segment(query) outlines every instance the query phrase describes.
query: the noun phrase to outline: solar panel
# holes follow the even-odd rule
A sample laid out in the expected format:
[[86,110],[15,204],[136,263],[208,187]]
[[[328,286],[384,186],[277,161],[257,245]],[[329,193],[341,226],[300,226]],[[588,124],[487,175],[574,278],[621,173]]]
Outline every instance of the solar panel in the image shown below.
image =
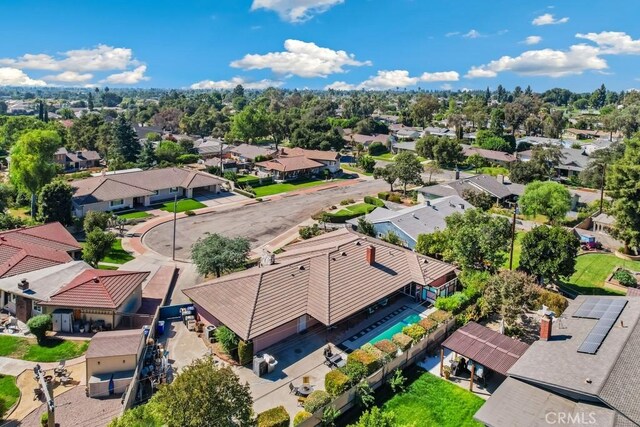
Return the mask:
[[579,347],[577,351],[581,353],[594,354],[598,351],[604,340],[622,312],[627,303],[627,299],[595,298],[588,298],[576,311],[572,317],[578,318],[597,319],[597,322]]

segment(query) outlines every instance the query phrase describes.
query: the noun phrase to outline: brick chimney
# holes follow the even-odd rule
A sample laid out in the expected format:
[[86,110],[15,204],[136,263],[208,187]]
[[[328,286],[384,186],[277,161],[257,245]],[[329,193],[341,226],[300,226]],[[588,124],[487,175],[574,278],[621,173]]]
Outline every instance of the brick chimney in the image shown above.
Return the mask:
[[375,264],[375,248],[374,246],[370,246],[366,248],[366,259],[369,265],[371,265]]
[[542,317],[540,325],[540,339],[546,341],[550,340],[552,335],[552,319],[550,315],[546,314]]
[[23,278],[18,284],[18,289],[22,290],[26,290],[29,289],[29,282],[26,280],[28,279]]

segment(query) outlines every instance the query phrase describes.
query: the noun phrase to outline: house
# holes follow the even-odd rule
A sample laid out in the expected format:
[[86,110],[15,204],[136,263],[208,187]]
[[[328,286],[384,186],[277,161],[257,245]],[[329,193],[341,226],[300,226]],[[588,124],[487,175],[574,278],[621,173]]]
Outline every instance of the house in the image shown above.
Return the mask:
[[369,146],[375,142],[379,142],[385,146],[387,146],[393,141],[393,137],[388,134],[365,135],[363,134],[352,133],[346,134],[343,135],[343,139],[349,144],[354,147],[360,144],[366,148],[367,150]]
[[411,152],[415,154],[416,152],[416,141],[404,141],[402,142],[396,143],[393,147],[397,153],[399,153],[403,151],[407,151]]
[[430,135],[443,137],[456,138],[456,134],[455,131],[447,128],[439,127],[428,127],[424,128],[424,135]]
[[[376,235],[380,238],[390,232],[394,233],[404,241],[407,248],[414,249],[420,234],[429,234],[446,228],[446,218],[455,212],[464,213],[466,209],[473,209],[472,205],[457,195],[452,195],[433,200],[426,200],[425,203],[396,211],[388,209],[376,209],[364,218],[373,225]],[[357,225],[357,220],[349,220],[350,224]]]
[[585,152],[586,154],[590,156],[596,151],[602,149],[608,148],[612,145],[613,141],[606,139],[599,139],[582,145],[581,147]]
[[282,148],[277,155],[278,158],[303,156],[308,159],[318,162],[324,165],[324,169],[328,170],[332,174],[338,173],[340,170],[340,160],[341,156],[339,152],[334,151],[314,150],[304,149],[296,147],[297,148]]
[[447,183],[423,187],[418,190],[418,201],[423,203],[427,200],[454,195],[462,197],[465,190],[483,192],[495,198],[498,203],[503,203],[514,199],[523,194],[524,190],[524,186],[519,184],[506,182],[502,176],[495,177],[484,174],[456,180]]
[[89,397],[105,397],[111,395],[123,395],[133,379],[135,371],[145,346],[146,337],[140,329],[132,330],[110,331],[96,333],[91,340],[85,356],[87,388]]
[[235,147],[234,147],[229,150],[231,157],[238,161],[239,164],[251,164],[255,162],[257,158],[272,158],[277,152],[276,148],[257,146],[259,145],[241,144]]
[[333,151],[309,150],[295,147],[297,148],[282,148],[275,154],[273,159],[262,162],[256,163],[259,174],[268,175],[273,176],[274,181],[280,182],[289,181],[312,176],[317,175],[326,169],[331,175],[340,172],[340,153]]
[[422,134],[422,133],[414,128],[404,128],[395,132],[395,137],[400,140],[415,140],[419,138]]
[[[561,148],[560,150],[562,155],[559,160],[559,162],[555,167],[558,176],[569,178],[572,176],[576,176],[586,168],[589,163],[589,158],[584,148],[577,149],[571,148]],[[523,161],[529,161],[532,157],[533,153],[532,150],[519,152],[519,159]]]
[[461,144],[463,151],[463,155],[467,158],[473,155],[477,155],[492,163],[502,166],[508,166],[517,160],[516,156],[512,154],[500,151],[484,149],[482,148],[465,144]]
[[569,144],[562,139],[532,136],[525,136],[516,140],[516,146],[519,146],[521,144],[526,144],[534,146],[538,145],[551,146],[564,146]]
[[200,157],[204,159],[219,157],[226,157],[230,156],[230,153],[234,146],[226,144],[220,139],[202,139],[194,141],[194,147]]
[[231,274],[183,291],[193,302],[199,315],[204,322],[216,325],[224,324],[245,341],[252,340],[254,352],[258,352],[288,337],[305,331],[316,324],[330,328],[345,326],[350,318],[364,313],[380,300],[403,296],[433,302],[437,296],[453,294],[457,284],[456,269],[451,265],[346,229],[341,229],[287,247],[284,252],[268,258],[266,265]]
[[628,296],[577,296],[560,317],[552,317],[546,312],[541,321],[539,337],[508,371],[508,377],[475,415],[476,419],[488,426],[496,427],[509,426],[545,426],[554,424],[577,425],[591,425],[604,427],[640,425],[640,406],[636,397],[640,391],[640,385],[636,379],[640,376],[640,366],[637,362],[640,346],[640,297]]
[[67,172],[99,167],[100,167],[101,156],[96,151],[90,150],[82,150],[69,152],[66,148],[62,147],[58,149],[54,155],[54,159],[57,164],[61,166],[63,170]]
[[113,174],[106,174],[76,181],[70,183],[74,190],[73,203],[75,216],[82,217],[89,211],[110,211],[140,207],[146,207],[165,200],[184,197],[189,198],[198,193],[219,193],[222,186],[226,181],[208,173],[180,168],[172,167],[161,169],[154,169]]
[[622,136],[622,132],[611,132],[603,130],[585,130],[572,128],[568,128],[564,131],[568,138],[579,140],[590,139],[600,139],[602,138],[619,140]]

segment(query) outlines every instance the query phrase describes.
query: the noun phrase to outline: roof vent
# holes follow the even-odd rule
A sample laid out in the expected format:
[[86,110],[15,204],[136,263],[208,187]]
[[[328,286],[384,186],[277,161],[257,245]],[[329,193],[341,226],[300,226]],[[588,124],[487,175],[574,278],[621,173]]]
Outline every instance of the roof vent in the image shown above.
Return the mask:
[[298,268],[298,270],[303,271],[305,270],[305,267],[302,265],[301,264]]
[[585,381],[585,383],[590,384],[592,383],[592,380],[590,378],[586,378]]
[[341,256],[347,256],[347,253],[343,251],[342,253],[341,251]]
[[93,281],[95,283],[99,283],[99,278],[96,276],[94,276]]
[[29,283],[26,278],[23,278],[18,284],[18,289],[22,290],[26,290],[29,289]]
[[6,240],[5,236],[0,236],[0,241],[6,241]]
[[428,264],[428,259],[424,258],[426,259],[423,259],[423,264]]
[[462,203],[459,204],[460,209],[464,210],[465,209],[465,205]]
[[359,241],[357,241],[356,244],[356,246],[361,246],[362,243]]

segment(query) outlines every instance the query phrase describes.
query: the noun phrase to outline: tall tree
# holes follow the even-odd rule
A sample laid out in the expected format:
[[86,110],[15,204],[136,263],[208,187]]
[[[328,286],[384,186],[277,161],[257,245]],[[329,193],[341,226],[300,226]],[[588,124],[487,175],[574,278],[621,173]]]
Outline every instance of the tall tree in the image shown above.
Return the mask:
[[72,225],[72,204],[73,190],[71,186],[61,180],[57,180],[44,185],[39,195],[38,206],[38,219],[44,223],[55,222],[59,222],[65,225]]
[[149,168],[153,166],[157,161],[155,150],[153,143],[149,141],[146,141],[143,146],[138,160],[139,165],[144,168]]
[[421,174],[423,170],[422,165],[415,154],[408,151],[404,151],[395,156],[394,168],[397,178],[403,186],[403,193],[406,194],[406,189],[408,184],[422,184]]
[[116,121],[114,137],[115,149],[120,156],[127,162],[136,162],[140,152],[141,148],[138,138],[130,123],[126,119],[124,115],[120,115]]
[[440,104],[438,100],[434,95],[422,94],[417,97],[417,99],[411,107],[411,117],[412,121],[415,126],[427,126],[432,120],[434,115],[440,108]]
[[524,235],[522,242],[522,249],[519,268],[524,271],[537,277],[542,280],[549,280],[556,283],[562,278],[568,278],[574,273],[577,253],[579,248],[579,242],[573,231],[557,226],[552,227],[544,226],[539,226]]
[[9,171],[10,179],[15,186],[31,193],[31,215],[35,218],[36,210],[36,196],[42,187],[51,181],[56,174],[57,169],[54,160],[54,154],[61,145],[61,140],[58,134],[54,131],[42,130],[33,130],[22,135],[13,147],[10,154],[11,166]]
[[236,269],[244,266],[247,260],[250,248],[249,242],[245,239],[240,237],[236,238],[228,238],[216,233],[199,238],[192,246],[192,259],[200,275],[206,276],[215,273],[218,278],[224,272]]
[[565,217],[570,208],[571,202],[571,196],[567,188],[557,182],[549,181],[543,182],[538,181],[530,183],[526,186],[523,194],[519,200],[519,205],[524,214],[533,216],[540,214],[547,216],[552,223],[556,223]]
[[443,137],[433,149],[433,159],[440,165],[447,167],[457,167],[464,159],[462,147],[458,141]]
[[116,241],[116,236],[112,233],[103,231],[98,228],[95,228],[87,234],[83,250],[83,259],[89,264],[95,268],[97,268],[99,263],[110,251],[114,242]]
[[512,327],[516,325],[520,316],[524,313],[526,306],[532,304],[538,296],[538,290],[532,277],[520,271],[514,271],[504,270],[489,279],[484,294],[484,299],[486,303],[491,311],[500,313],[504,322],[506,327]]
[[396,170],[394,164],[388,164],[384,167],[379,167],[374,169],[374,179],[382,179],[390,185],[390,192],[393,192],[393,186],[398,178]]

